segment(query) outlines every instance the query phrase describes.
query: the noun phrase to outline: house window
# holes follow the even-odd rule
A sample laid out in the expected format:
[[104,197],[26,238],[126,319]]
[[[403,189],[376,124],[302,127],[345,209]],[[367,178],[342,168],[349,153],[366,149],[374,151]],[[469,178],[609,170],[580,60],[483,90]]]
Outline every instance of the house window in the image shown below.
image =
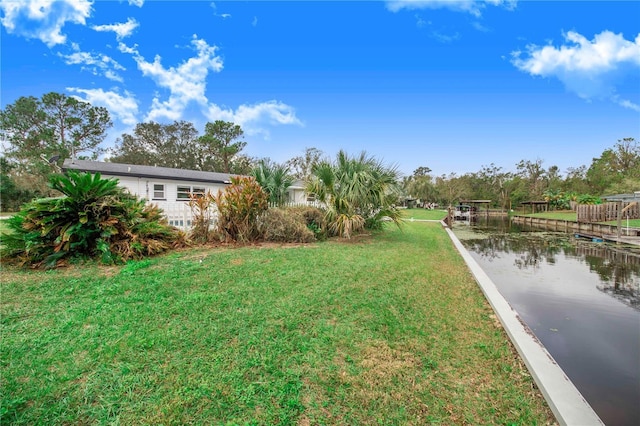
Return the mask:
[[205,194],[205,188],[201,187],[183,186],[177,186],[177,200],[181,200],[188,201],[191,194],[202,196]]
[[153,184],[153,199],[156,200],[162,200],[166,199],[165,194],[165,185],[163,184]]

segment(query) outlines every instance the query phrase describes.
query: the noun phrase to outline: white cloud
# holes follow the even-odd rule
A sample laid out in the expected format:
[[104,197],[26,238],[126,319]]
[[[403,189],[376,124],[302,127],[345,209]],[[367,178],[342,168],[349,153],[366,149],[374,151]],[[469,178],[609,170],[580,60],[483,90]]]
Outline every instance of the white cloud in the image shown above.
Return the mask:
[[512,52],[512,62],[517,68],[534,76],[554,77],[560,80],[566,88],[584,99],[599,98],[609,98],[619,104],[628,108],[635,109],[636,105],[629,101],[619,99],[616,94],[616,87],[625,76],[638,76],[638,70],[640,66],[640,33],[634,41],[624,39],[623,34],[617,34],[606,30],[594,36],[591,41],[577,32],[572,31],[564,34],[566,44],[557,48],[551,45],[542,47],[534,45],[527,46],[527,57],[522,58],[523,53],[519,51]]
[[476,21],[472,23],[472,26],[477,30],[481,32],[490,32],[491,30],[487,27],[486,27],[479,22]]
[[139,52],[136,45],[132,47],[127,46],[123,43],[119,43],[119,51],[132,55],[143,75],[152,79],[158,87],[169,91],[169,96],[163,99],[161,94],[157,93],[154,97],[149,111],[143,121],[161,121],[168,120],[173,121],[183,119],[183,114],[188,106],[195,104],[199,106],[202,113],[210,121],[221,120],[230,121],[242,126],[247,134],[253,134],[260,133],[268,136],[268,131],[264,128],[271,125],[302,124],[295,114],[294,108],[279,101],[272,101],[240,106],[235,110],[222,108],[207,99],[206,93],[206,85],[210,72],[220,72],[223,68],[223,61],[217,54],[217,47],[208,45],[207,42],[194,35],[191,42],[196,55],[184,61],[179,66],[166,68],[162,64],[160,56],[156,56],[153,62],[146,61]]
[[296,117],[294,108],[286,104],[275,100],[264,102],[249,105],[245,104],[238,107],[235,111],[231,109],[222,109],[217,105],[211,104],[205,114],[209,121],[221,120],[233,122],[241,126],[249,135],[260,133],[268,137],[268,131],[263,127],[269,125],[302,125],[302,122]]
[[620,97],[616,95],[614,95],[613,97],[612,95],[612,100],[617,103],[617,104],[626,108],[631,109],[637,112],[640,112],[640,105],[639,105],[628,100],[618,98]]
[[482,1],[472,0],[387,0],[386,5],[387,9],[393,12],[397,12],[404,9],[408,10],[429,9],[449,9],[453,11],[469,13],[479,18],[482,14],[482,10],[488,5],[501,6],[511,9],[515,8],[517,0],[486,0]]
[[129,47],[120,42],[119,49],[124,53],[128,53],[132,55],[143,75],[151,78],[159,87],[170,90],[169,99],[162,101],[157,95],[153,101],[152,108],[145,120],[157,120],[163,116],[173,121],[179,118],[188,104],[193,101],[202,105],[207,105],[207,99],[205,95],[206,81],[210,71],[219,72],[223,69],[223,60],[216,54],[218,47],[209,45],[203,40],[194,35],[191,43],[197,54],[176,67],[165,68],[162,64],[160,56],[156,56],[153,62],[146,61],[139,53],[136,47]]
[[138,111],[138,103],[133,95],[126,91],[124,92],[124,96],[114,91],[105,91],[102,89],[85,89],[68,87],[67,90],[74,93],[81,93],[84,97],[75,96],[77,99],[88,102],[94,106],[100,106],[104,107],[114,116],[125,125],[132,126],[138,123],[137,117]]
[[68,22],[85,25],[87,19],[92,13],[92,3],[87,0],[0,0],[0,8],[5,16],[0,20],[8,33],[18,35],[30,39],[39,39],[50,47],[66,43],[66,36],[61,32],[64,25]]
[[122,39],[131,35],[135,29],[139,26],[138,22],[134,19],[128,18],[127,22],[123,23],[112,24],[102,25],[98,25],[92,26],[92,29],[99,32],[112,31],[116,33],[116,37],[119,42]]
[[118,82],[123,82],[122,77],[114,70],[125,70],[125,68],[109,56],[101,54],[94,54],[87,52],[80,52],[78,46],[74,44],[74,49],[76,51],[70,54],[66,55],[58,53],[59,57],[63,58],[66,64],[71,65],[82,65],[82,68],[91,72],[95,75],[104,75],[105,77]]
[[217,11],[217,5],[213,1],[210,5],[214,11],[214,16],[220,17],[223,19],[231,18],[231,14],[226,13],[218,14]]
[[460,33],[456,32],[451,34],[447,34],[439,31],[431,31],[430,36],[439,42],[444,44],[451,43],[454,41],[459,40],[461,37]]
[[142,7],[144,3],[145,0],[128,0],[129,5],[133,5],[138,7]]

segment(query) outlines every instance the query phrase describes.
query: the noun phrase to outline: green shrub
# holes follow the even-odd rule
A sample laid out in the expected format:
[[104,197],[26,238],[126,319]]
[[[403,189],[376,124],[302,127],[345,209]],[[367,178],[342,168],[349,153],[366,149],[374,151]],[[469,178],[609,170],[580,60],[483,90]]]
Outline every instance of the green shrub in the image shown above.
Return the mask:
[[20,212],[6,221],[11,232],[3,235],[2,257],[16,260],[23,265],[54,267],[63,265],[73,259],[99,258],[105,263],[109,264],[158,253],[183,243],[183,235],[175,228],[168,225],[162,215],[162,211],[153,205],[148,206],[118,186],[118,179],[102,179],[99,173],[94,175],[69,171],[67,175],[51,175],[49,186],[62,193],[63,197],[38,199],[24,205]]
[[600,197],[587,194],[583,194],[578,196],[577,199],[578,204],[584,204],[593,205],[602,204],[602,199],[601,201]]
[[289,209],[300,213],[305,220],[306,226],[314,233],[316,240],[323,240],[327,238],[326,225],[325,217],[326,215],[324,211],[316,207],[308,206],[303,207],[292,207]]
[[300,211],[288,208],[269,208],[259,219],[259,226],[260,230],[263,235],[264,240],[274,242],[296,242],[303,243],[312,242],[316,240],[314,233],[307,225],[306,220]]
[[223,240],[242,242],[254,241],[262,237],[257,222],[258,217],[268,209],[268,196],[253,177],[232,177],[230,186],[223,191],[219,191],[214,200],[218,210],[217,228]]

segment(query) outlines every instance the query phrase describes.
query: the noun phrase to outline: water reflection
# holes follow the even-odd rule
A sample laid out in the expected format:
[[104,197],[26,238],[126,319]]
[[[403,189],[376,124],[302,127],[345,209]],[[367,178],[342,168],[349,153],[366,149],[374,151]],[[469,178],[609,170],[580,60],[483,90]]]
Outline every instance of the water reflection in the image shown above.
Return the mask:
[[565,234],[534,232],[517,234],[512,231],[508,233],[497,233],[477,239],[467,237],[462,240],[465,246],[471,251],[490,261],[498,257],[502,254],[512,253],[517,255],[514,260],[514,264],[519,270],[530,268],[538,270],[543,262],[549,265],[557,264],[558,256],[576,259],[586,264],[590,271],[597,273],[600,279],[596,286],[600,291],[616,298],[626,304],[640,310],[640,254],[634,253],[631,249],[625,250],[603,243],[595,243],[578,239],[572,236]]
[[454,227],[454,232],[495,284],[506,299],[536,335],[605,423],[611,425],[640,425],[640,284],[640,248],[629,248],[577,239],[571,234],[526,230],[505,221],[494,220]]

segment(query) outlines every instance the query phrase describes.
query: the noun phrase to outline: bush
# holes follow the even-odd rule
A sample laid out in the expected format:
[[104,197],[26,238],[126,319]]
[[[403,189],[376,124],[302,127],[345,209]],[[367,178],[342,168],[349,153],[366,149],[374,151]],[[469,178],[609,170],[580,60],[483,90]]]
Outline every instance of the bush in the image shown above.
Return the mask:
[[583,194],[578,196],[577,199],[578,204],[582,204],[595,205],[602,204],[602,199],[601,201],[600,197],[587,194]]
[[313,231],[308,228],[306,220],[301,212],[290,208],[270,208],[259,218],[259,227],[264,237],[265,241],[278,242],[291,242],[306,243],[315,241],[316,239]]
[[205,195],[197,194],[190,194],[189,207],[191,208],[192,216],[192,226],[189,235],[190,241],[201,244],[206,243],[212,240],[215,233],[211,231],[211,226],[213,219],[213,207],[215,207],[215,197],[208,191]]
[[326,225],[325,217],[326,215],[324,211],[316,207],[306,206],[308,207],[293,207],[289,209],[296,212],[302,215],[305,220],[306,226],[314,233],[316,240],[323,240],[327,238]]
[[147,205],[117,186],[117,179],[102,179],[99,174],[94,175],[69,171],[67,175],[51,175],[49,186],[62,193],[63,197],[38,199],[24,205],[20,212],[6,221],[11,232],[3,236],[2,257],[16,260],[23,265],[54,267],[63,265],[72,259],[100,258],[105,263],[110,264],[155,254],[184,243],[182,232],[168,225],[157,207]]
[[261,235],[257,221],[258,217],[268,209],[268,196],[253,177],[232,177],[230,186],[223,191],[219,191],[215,201],[218,211],[218,219],[217,228],[223,239],[230,241],[247,242],[259,239]]

